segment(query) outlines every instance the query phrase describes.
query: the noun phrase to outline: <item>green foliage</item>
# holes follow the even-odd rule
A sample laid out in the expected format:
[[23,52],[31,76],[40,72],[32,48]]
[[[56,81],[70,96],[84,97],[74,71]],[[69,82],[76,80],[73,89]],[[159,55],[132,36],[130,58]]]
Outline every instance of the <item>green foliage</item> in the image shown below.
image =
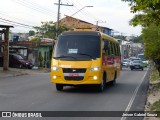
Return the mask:
[[[154,67],[152,67],[151,72],[150,80],[153,81],[158,81],[159,79],[159,77],[157,69]],[[159,84],[155,84],[157,85]],[[158,86],[156,86],[156,87],[157,87]],[[159,86],[159,88],[160,88],[160,87]]]
[[153,60],[156,59],[160,59],[160,51],[159,53],[160,49],[160,26],[159,26],[152,24],[148,27],[145,27],[142,32],[143,34],[142,33],[143,40],[145,44],[144,43],[145,51],[145,55],[149,58]]
[[40,22],[43,24],[39,27],[33,27],[37,30],[37,34],[42,37],[47,38],[49,38],[54,39],[56,31],[56,28],[53,22],[51,21],[47,22]]
[[35,31],[31,30],[29,32],[29,36],[34,36],[35,35]]
[[135,16],[130,22],[131,25],[135,26],[139,25],[146,26],[150,25],[150,23],[153,23],[157,25],[160,24],[160,0],[123,0],[121,1],[129,2],[131,12],[135,13],[138,12],[140,13],[137,15],[135,15]]
[[[40,22],[43,24],[39,27],[33,27],[37,30],[37,34],[41,36],[41,37],[55,39],[57,30],[56,29],[56,25],[51,21],[47,22]],[[64,26],[59,26],[58,33],[61,33],[68,30],[68,28]]]
[[139,12],[139,14],[134,16],[134,17],[130,22],[130,24],[134,26],[141,25],[143,26],[143,39],[145,47],[145,56],[150,59],[154,61],[156,67],[159,73],[159,77],[160,75],[160,51],[159,53],[160,47],[160,0],[123,0],[121,1],[129,2],[131,12],[135,13],[138,12]]
[[118,35],[114,36],[114,38],[119,39],[125,40],[126,38],[126,37],[121,35]]
[[42,67],[43,65],[43,57],[40,51],[38,56],[39,66]]
[[40,38],[39,37],[35,37],[31,39],[32,42],[36,42],[40,41]]
[[132,42],[137,43],[142,43],[143,41],[142,40],[142,36],[136,36],[138,37],[134,37],[132,40]]
[[157,100],[154,104],[153,102],[153,106],[152,104],[150,108],[152,111],[160,111],[160,99],[158,102]]

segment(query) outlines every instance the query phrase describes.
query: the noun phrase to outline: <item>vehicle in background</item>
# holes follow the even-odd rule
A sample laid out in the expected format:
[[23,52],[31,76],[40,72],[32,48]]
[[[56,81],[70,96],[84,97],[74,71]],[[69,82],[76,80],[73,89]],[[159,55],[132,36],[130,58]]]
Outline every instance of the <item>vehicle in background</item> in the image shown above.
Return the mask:
[[132,62],[131,60],[130,67],[131,70],[135,69],[139,69],[143,70],[144,68],[144,66],[142,60],[133,60]]
[[3,56],[4,55],[0,54],[0,67],[4,66],[3,65]]
[[145,58],[144,54],[139,54],[138,53],[137,58],[140,58],[142,61],[144,65],[144,67],[147,67],[149,63],[149,61]]
[[[32,68],[34,65],[29,61],[22,56],[24,55],[21,55],[13,53],[9,53],[9,67],[19,68],[23,68],[32,69]],[[0,55],[0,67],[3,67],[3,63],[4,59],[3,61],[3,55]]]
[[10,67],[21,68],[25,68],[32,69],[33,65],[32,63],[24,58],[20,55],[16,54],[9,54],[9,65]]
[[129,59],[123,59],[122,66],[124,67],[128,67],[129,65]]
[[132,57],[129,59],[129,67],[133,61],[136,60],[142,60],[140,58]]
[[129,60],[132,61],[130,60],[137,58],[135,57],[130,57]]

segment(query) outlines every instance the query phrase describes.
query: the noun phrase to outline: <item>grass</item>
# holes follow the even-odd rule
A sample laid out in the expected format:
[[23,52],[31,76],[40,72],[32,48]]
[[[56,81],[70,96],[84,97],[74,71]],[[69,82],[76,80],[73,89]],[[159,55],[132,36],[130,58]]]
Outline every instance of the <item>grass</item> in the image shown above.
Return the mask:
[[[159,90],[160,88],[160,81],[159,83],[160,79],[159,74],[156,68],[154,67],[153,66],[151,70],[151,74],[150,79],[151,83],[154,83],[155,81],[155,84],[152,84],[152,90],[155,91]],[[160,111],[160,98],[159,100],[157,99],[158,100],[149,106],[151,107],[149,107],[151,111]]]
[[152,67],[151,72],[151,78],[149,79],[153,82],[156,81],[158,81],[160,77],[158,72],[156,68],[154,67]]
[[150,109],[153,111],[160,111],[160,100],[158,101],[157,101],[150,106]]

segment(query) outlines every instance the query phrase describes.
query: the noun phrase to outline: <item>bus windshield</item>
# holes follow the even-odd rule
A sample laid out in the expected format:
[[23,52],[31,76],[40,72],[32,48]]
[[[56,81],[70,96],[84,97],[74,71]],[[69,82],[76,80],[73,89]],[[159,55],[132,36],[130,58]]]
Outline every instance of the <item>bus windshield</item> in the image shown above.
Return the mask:
[[53,57],[56,59],[65,60],[75,60],[76,57],[76,60],[89,60],[93,59],[100,58],[100,38],[99,36],[87,35],[67,35],[65,36],[60,36],[57,42],[57,45],[56,45]]

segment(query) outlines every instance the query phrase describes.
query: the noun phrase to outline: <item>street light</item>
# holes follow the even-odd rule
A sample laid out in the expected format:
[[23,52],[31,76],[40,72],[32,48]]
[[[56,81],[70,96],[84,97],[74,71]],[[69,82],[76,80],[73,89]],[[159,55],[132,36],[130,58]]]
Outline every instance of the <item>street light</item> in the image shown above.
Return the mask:
[[92,6],[85,6],[79,10],[70,16],[73,16],[86,7],[94,7]]

